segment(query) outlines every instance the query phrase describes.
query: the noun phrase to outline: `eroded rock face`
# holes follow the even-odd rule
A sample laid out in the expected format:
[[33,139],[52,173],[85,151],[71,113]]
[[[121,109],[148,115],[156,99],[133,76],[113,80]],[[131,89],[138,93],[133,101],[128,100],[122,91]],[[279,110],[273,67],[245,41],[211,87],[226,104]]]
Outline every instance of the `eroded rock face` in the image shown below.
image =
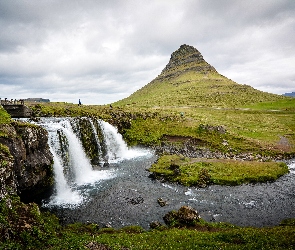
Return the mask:
[[204,60],[202,55],[197,49],[192,46],[191,46],[185,44],[181,45],[179,49],[172,53],[171,57],[169,62],[158,77],[160,79],[165,78],[169,78],[177,76],[184,72],[189,71],[204,72],[202,73],[211,72],[217,72],[215,68],[209,64]]
[[[9,154],[9,150],[6,146],[0,145],[1,146],[0,155],[0,201],[6,197],[10,195],[14,194],[17,192],[17,188],[16,183],[14,171],[14,160],[10,153]],[[7,199],[6,204],[9,208],[11,208],[11,201]]]
[[10,155],[10,162],[1,168],[0,175],[1,187],[3,183],[7,183],[5,188],[0,188],[3,195],[9,190],[16,191],[23,201],[29,202],[34,201],[51,190],[54,182],[53,171],[53,158],[48,145],[48,138],[47,131],[40,127],[15,122],[10,125],[4,125],[0,128],[9,136],[0,137],[0,143],[8,148]]
[[169,226],[177,226],[175,227],[189,226],[193,225],[200,220],[200,216],[198,212],[191,207],[189,206],[183,206],[177,211],[172,211],[167,213],[163,218],[165,223]]

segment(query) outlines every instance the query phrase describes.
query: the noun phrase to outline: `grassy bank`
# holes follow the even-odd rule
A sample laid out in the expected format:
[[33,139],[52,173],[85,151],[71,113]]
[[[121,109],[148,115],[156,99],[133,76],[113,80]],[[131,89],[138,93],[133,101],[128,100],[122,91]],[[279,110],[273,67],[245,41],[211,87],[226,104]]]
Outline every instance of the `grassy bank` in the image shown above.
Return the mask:
[[0,125],[3,124],[9,123],[11,118],[10,116],[0,104]]
[[[201,141],[202,145],[214,150],[233,153],[248,152],[253,152],[271,155],[276,154],[295,153],[295,117],[293,109],[295,109],[295,97],[294,100],[283,100],[272,104],[272,108],[276,109],[276,111],[267,109],[263,106],[256,106],[252,109],[238,108],[223,108],[221,109],[190,106],[180,107],[172,107],[170,106],[149,108],[141,106],[135,106],[129,105],[121,107],[115,107],[111,109],[107,106],[79,106],[74,104],[62,103],[35,104],[31,106],[37,116],[93,116],[119,125],[120,131],[127,142],[131,145],[139,144],[148,145],[160,144],[164,140],[166,135],[181,137],[191,137]],[[218,131],[202,129],[207,125],[213,127],[223,127],[227,133],[219,133]]]
[[8,208],[4,201],[0,203],[0,221],[1,225],[0,244],[1,249],[90,249],[115,249],[119,250],[126,249],[186,249],[281,249],[294,249],[295,243],[295,224],[294,220],[286,220],[279,226],[264,228],[244,228],[222,223],[208,223],[201,220],[188,228],[177,228],[162,226],[156,229],[146,231],[138,226],[129,226],[121,229],[105,228],[100,228],[95,224],[74,224],[63,227],[60,225],[56,217],[47,213],[41,213],[36,205],[32,204],[26,205],[20,202],[15,198],[12,205],[13,209]]
[[245,183],[252,183],[272,181],[289,172],[286,163],[274,162],[266,162],[246,161],[215,159],[192,159],[177,155],[163,155],[158,159],[157,163],[153,164],[149,170],[153,173],[156,178],[164,179],[168,181],[175,182],[188,186],[205,186],[210,184],[227,185],[239,185]]

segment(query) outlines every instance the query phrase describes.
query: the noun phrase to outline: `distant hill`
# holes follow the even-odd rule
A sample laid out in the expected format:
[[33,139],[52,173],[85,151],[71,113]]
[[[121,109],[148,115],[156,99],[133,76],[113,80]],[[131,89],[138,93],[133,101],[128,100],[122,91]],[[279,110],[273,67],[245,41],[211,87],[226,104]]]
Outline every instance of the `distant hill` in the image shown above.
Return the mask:
[[295,97],[295,92],[290,92],[292,93],[285,93],[284,96]]
[[255,89],[247,85],[242,85],[235,82],[218,73],[215,68],[205,61],[202,55],[195,47],[183,44],[179,49],[172,53],[169,62],[159,75],[149,83],[128,97],[113,104],[119,106],[130,105],[150,107],[159,106],[183,106],[226,107],[236,107],[260,102],[273,101],[287,98],[281,95],[277,95],[264,92]]
[[30,102],[50,102],[50,100],[49,99],[37,98],[28,98],[23,101]]

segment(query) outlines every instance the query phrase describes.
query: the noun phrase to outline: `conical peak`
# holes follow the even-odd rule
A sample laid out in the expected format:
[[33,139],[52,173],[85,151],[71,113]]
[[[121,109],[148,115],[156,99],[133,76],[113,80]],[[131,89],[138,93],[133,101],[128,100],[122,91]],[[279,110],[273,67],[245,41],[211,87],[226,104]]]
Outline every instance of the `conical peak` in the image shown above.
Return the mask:
[[171,61],[181,61],[179,60],[186,61],[204,61],[203,57],[199,51],[195,48],[194,47],[189,45],[184,44],[182,45],[181,45],[179,49],[172,53],[170,60]]
[[215,68],[213,67],[204,60],[202,55],[197,49],[192,46],[184,44],[180,46],[180,48],[173,52],[171,55],[169,62],[163,70],[159,76],[158,79],[169,78],[177,76],[183,73],[188,71],[203,72],[216,72]]

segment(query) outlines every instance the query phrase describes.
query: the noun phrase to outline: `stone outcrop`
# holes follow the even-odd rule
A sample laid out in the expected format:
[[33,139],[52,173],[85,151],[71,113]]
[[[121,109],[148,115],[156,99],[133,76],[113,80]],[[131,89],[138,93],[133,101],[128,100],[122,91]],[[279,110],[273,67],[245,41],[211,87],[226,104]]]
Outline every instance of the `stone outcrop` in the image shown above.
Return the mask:
[[165,78],[172,78],[177,76],[185,72],[190,71],[200,72],[204,73],[211,72],[217,72],[216,69],[205,61],[202,55],[197,49],[192,46],[191,46],[184,44],[182,45],[181,45],[179,49],[172,53],[169,62],[158,77],[155,79],[161,80]]
[[20,104],[10,104],[8,105],[2,105],[5,110],[10,114],[12,118],[30,118],[32,116],[33,112],[31,109],[24,105]]
[[42,196],[51,191],[54,182],[53,171],[53,158],[48,145],[48,138],[46,130],[40,127],[29,124],[14,122],[10,124],[1,125],[0,132],[0,144],[1,148],[0,153],[0,163],[1,161],[0,176],[1,187],[0,190],[0,199],[4,198],[8,194],[15,193],[19,195],[23,201],[29,202],[38,200]]
[[[17,187],[15,179],[14,168],[14,160],[9,151],[8,147],[4,146],[5,145],[0,144],[0,201],[4,198],[6,197],[17,193]],[[10,200],[7,200],[6,203],[7,207],[11,208],[11,204]]]
[[191,207],[189,206],[183,206],[177,211],[171,211],[166,214],[163,218],[164,222],[169,226],[178,227],[183,227],[195,225],[196,223],[200,221],[201,218],[198,212]]

